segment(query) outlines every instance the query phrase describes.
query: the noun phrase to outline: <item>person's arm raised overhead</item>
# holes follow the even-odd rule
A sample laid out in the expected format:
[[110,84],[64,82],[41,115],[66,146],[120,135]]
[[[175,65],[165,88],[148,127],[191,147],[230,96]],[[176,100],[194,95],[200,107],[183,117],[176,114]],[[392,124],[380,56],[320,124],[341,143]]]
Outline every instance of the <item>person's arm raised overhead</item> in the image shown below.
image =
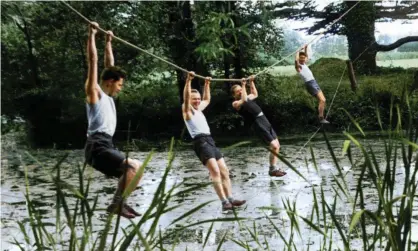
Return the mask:
[[114,58],[113,53],[112,46],[111,42],[113,37],[113,32],[111,31],[107,31],[106,38],[105,51],[104,60],[106,69],[107,68],[113,66],[114,66]]
[[295,60],[295,68],[297,72],[300,72],[301,71],[301,67],[299,63],[299,49],[296,53]]
[[241,95],[241,99],[233,102],[233,107],[237,110],[239,110],[243,104],[247,101],[246,81],[246,79],[244,78],[242,78],[241,83],[242,84],[241,87],[242,88]]
[[100,27],[96,22],[92,22],[89,26],[89,33],[87,45],[88,69],[88,77],[85,84],[85,89],[87,101],[90,104],[94,104],[98,102],[99,98],[99,94],[98,75],[98,58],[95,37],[97,33],[97,27]]
[[305,63],[309,60],[308,51],[308,45],[306,45],[308,44],[304,45],[304,50],[306,57]]
[[250,89],[251,93],[248,95],[248,99],[251,100],[253,100],[257,98],[258,96],[258,92],[256,87],[255,86],[254,80],[255,76],[253,75],[252,74],[249,78],[250,84]]
[[183,94],[183,98],[184,102],[182,106],[183,118],[184,116],[185,120],[190,120],[192,116],[190,100],[191,100],[191,82],[194,77],[194,72],[189,72],[188,74],[184,88]]
[[205,84],[204,88],[203,99],[199,106],[199,110],[203,111],[210,103],[211,98],[210,89],[210,82],[212,78],[210,77],[206,77],[205,80]]

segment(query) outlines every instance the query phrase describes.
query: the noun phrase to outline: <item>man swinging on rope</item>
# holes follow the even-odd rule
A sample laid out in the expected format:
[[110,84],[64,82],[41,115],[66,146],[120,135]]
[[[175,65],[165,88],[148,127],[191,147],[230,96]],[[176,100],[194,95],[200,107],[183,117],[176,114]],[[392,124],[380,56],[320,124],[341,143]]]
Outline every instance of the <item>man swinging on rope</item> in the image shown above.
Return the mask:
[[330,124],[324,117],[324,113],[325,105],[326,100],[324,95],[314,77],[311,71],[306,64],[308,60],[307,45],[304,45],[304,52],[297,52],[296,55],[295,66],[296,70],[301,77],[305,84],[306,89],[310,94],[318,99],[319,103],[318,107],[319,117],[319,122],[322,124]]
[[[258,135],[262,139],[264,143],[268,145],[272,151],[278,154],[280,149],[280,144],[277,138],[276,133],[270,123],[266,117],[263,113],[261,109],[254,100],[258,97],[258,92],[255,86],[254,81],[254,76],[250,76],[250,84],[251,94],[247,95],[246,86],[246,81],[244,78],[242,81],[242,85],[233,85],[231,88],[231,93],[235,100],[232,104],[233,108],[244,118],[246,124],[249,124]],[[270,176],[280,177],[286,175],[286,172],[276,167],[277,159],[276,155],[270,152],[269,160],[270,164],[269,171]]]
[[193,140],[193,147],[196,154],[204,166],[205,165],[208,169],[216,192],[222,203],[222,210],[229,210],[242,205],[247,201],[243,200],[237,200],[233,199],[232,195],[231,180],[230,182],[229,171],[223,157],[216,145],[210,134],[210,129],[202,111],[209,105],[211,97],[210,92],[210,78],[206,78],[202,102],[200,94],[196,89],[191,89],[191,82],[194,77],[194,73],[190,72],[186,80],[183,96],[184,100],[182,107],[183,118],[187,128]]
[[98,83],[98,65],[97,67],[98,58],[95,40],[98,24],[93,22],[89,28],[89,33],[87,49],[88,65],[88,77],[85,84],[86,100],[86,105],[88,121],[88,126],[87,137],[85,148],[85,154],[86,162],[93,167],[107,176],[119,178],[118,186],[111,205],[107,209],[108,212],[116,213],[127,218],[133,218],[141,215],[124,203],[120,211],[119,207],[122,199],[123,191],[127,188],[142,164],[138,160],[130,159],[125,159],[125,156],[114,147],[112,140],[116,127],[116,111],[113,97],[121,91],[126,74],[122,69],[114,66],[114,61],[111,43],[113,33],[110,30],[106,36],[105,63],[105,68],[101,75],[101,87]]

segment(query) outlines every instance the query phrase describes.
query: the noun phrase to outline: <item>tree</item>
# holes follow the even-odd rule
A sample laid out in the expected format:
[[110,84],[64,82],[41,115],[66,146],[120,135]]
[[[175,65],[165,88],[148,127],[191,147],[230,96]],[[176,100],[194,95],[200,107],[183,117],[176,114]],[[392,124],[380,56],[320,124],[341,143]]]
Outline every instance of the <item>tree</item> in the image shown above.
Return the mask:
[[375,22],[384,22],[401,19],[402,20],[410,20],[418,18],[418,16],[410,14],[418,12],[418,3],[413,1],[409,2],[394,3],[367,1],[362,1],[358,5],[356,1],[346,1],[341,4],[332,3],[326,7],[323,11],[317,11],[313,1],[303,2],[294,2],[295,6],[286,8],[281,4],[272,5],[270,9],[274,12],[277,17],[283,17],[287,14],[289,18],[294,19],[315,18],[320,19],[313,26],[307,29],[309,34],[314,34],[328,25],[356,4],[357,4],[343,19],[328,30],[326,34],[337,34],[347,36],[349,57],[352,60],[358,59],[354,65],[357,70],[364,73],[371,73],[376,72],[377,68],[376,63],[376,53],[382,51],[390,51],[406,43],[414,41],[418,41],[418,36],[409,36],[399,39],[393,43],[389,44],[380,44],[376,41],[375,34]]

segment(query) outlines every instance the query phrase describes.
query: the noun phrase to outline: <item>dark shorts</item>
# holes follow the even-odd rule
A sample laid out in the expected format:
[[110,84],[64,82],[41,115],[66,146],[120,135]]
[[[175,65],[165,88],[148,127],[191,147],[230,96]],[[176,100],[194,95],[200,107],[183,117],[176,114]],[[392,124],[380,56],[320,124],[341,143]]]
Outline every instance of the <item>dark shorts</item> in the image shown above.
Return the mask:
[[86,163],[92,166],[92,167],[108,176],[113,177],[121,177],[123,174],[123,168],[122,164],[125,159],[124,155],[114,147],[111,136],[104,133],[96,133],[88,137],[85,147],[85,157]]
[[305,86],[307,90],[312,96],[316,96],[321,90],[317,82],[315,81],[317,80],[311,80],[307,82],[305,82]]
[[272,126],[264,114],[261,116],[257,117],[252,125],[252,128],[263,141],[265,143],[268,145],[274,140],[277,139],[277,135]]
[[218,148],[217,148],[213,139],[210,135],[205,135],[201,134],[196,136],[193,140],[193,148],[198,158],[199,158],[203,165],[206,165],[206,163],[209,159],[214,158],[218,160],[224,157],[223,156]]

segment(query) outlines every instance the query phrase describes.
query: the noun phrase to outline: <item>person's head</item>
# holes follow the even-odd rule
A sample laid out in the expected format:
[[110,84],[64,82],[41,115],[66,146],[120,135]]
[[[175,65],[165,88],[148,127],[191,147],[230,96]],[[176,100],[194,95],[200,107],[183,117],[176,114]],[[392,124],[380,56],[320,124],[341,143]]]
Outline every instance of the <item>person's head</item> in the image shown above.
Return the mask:
[[108,94],[110,96],[114,96],[118,94],[122,89],[123,85],[123,82],[126,77],[126,72],[120,68],[115,66],[111,66],[104,69],[101,75],[101,84],[104,92]]
[[304,52],[299,52],[299,62],[300,64],[304,64],[306,61],[306,53]]
[[192,107],[196,110],[197,110],[201,102],[201,96],[198,90],[194,89],[191,89],[191,102],[190,100]]
[[242,91],[242,87],[240,85],[236,84],[232,86],[230,92],[231,90],[231,94],[234,98],[235,99],[240,99],[241,97]]

